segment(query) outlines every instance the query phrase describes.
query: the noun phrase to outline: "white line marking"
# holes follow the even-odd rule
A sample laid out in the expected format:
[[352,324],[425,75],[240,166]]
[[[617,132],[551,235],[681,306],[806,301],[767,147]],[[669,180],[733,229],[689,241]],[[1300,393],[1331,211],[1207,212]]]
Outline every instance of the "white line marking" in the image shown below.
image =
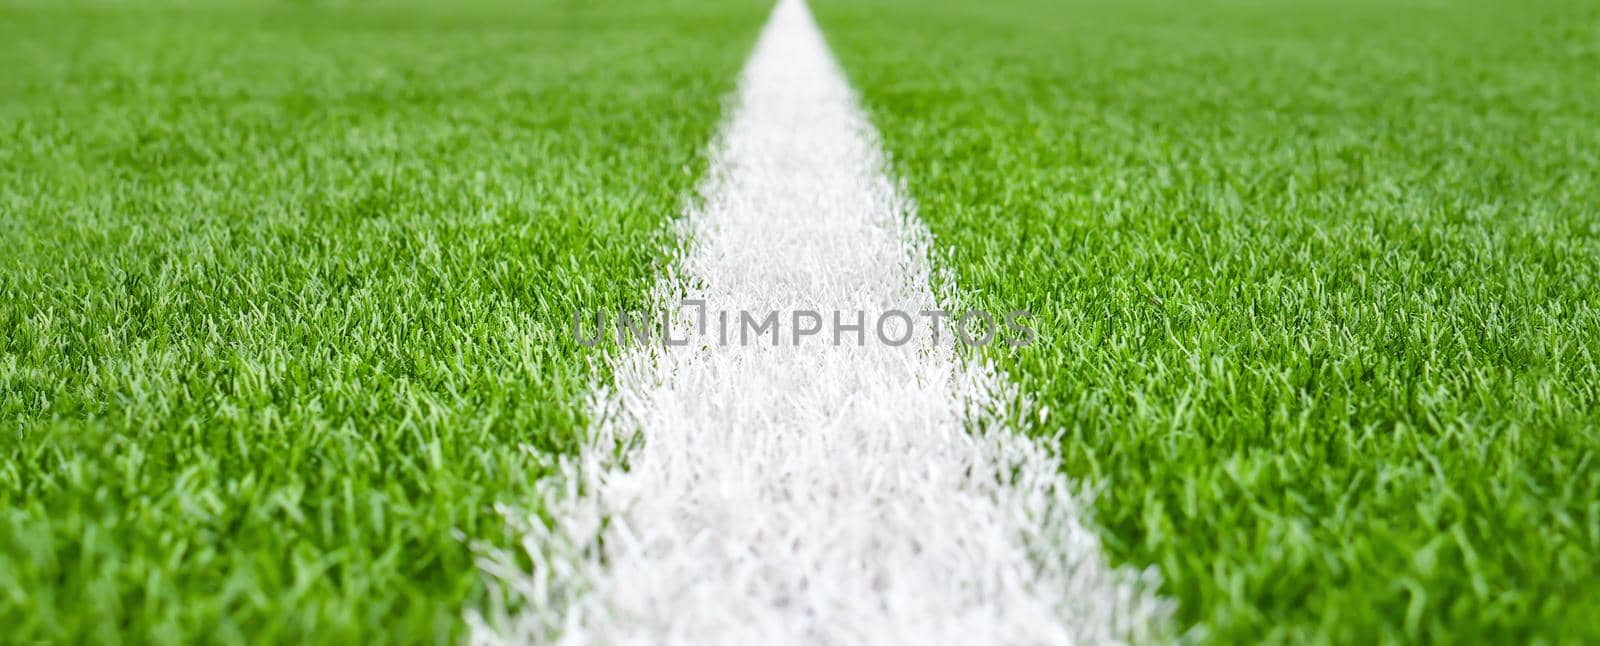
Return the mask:
[[[715,644],[830,643],[1053,643],[1118,641],[1151,636],[1168,610],[1150,593],[1152,576],[1108,567],[1095,536],[1077,519],[1083,506],[1052,454],[980,413],[1003,407],[1006,381],[985,367],[965,367],[951,347],[917,343],[894,347],[868,343],[833,346],[827,333],[801,346],[630,347],[615,360],[615,390],[597,396],[594,436],[577,459],[562,462],[564,477],[547,503],[555,529],[536,523],[525,544],[535,564],[531,574],[497,559],[484,564],[519,603],[474,620],[474,641],[543,641],[553,633],[570,642]],[[888,177],[872,131],[801,1],[782,0],[745,68],[735,109],[716,147],[701,206],[688,214],[682,276],[659,285],[662,299],[703,298],[716,310],[929,311],[939,305],[928,283],[928,235]],[[637,432],[643,442],[619,451]]]

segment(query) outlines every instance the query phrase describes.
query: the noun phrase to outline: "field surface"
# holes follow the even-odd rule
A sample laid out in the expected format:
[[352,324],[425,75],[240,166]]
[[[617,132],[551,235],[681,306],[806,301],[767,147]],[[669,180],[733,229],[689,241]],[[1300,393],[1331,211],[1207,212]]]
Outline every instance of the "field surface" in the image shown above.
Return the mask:
[[[579,454],[613,351],[578,346],[567,329],[574,311],[641,309],[685,258],[700,289],[782,309],[789,288],[824,306],[953,288],[965,308],[1035,313],[1038,345],[980,349],[1032,403],[1017,430],[1061,453],[1035,484],[1061,477],[1098,491],[1062,581],[1110,564],[1158,572],[1179,633],[1209,643],[1600,643],[1600,221],[1600,4],[1563,0],[1434,2],[815,0],[824,48],[795,13],[762,68],[720,201],[695,198],[769,4],[731,1],[379,3],[263,2],[49,3],[0,0],[0,535],[0,643],[457,643],[468,612],[503,589],[475,566],[475,556],[543,549],[496,507],[556,517],[534,484],[557,472],[551,456]],[[632,572],[662,565],[648,547],[705,544],[694,514],[728,500],[669,467],[700,461],[758,511],[796,486],[837,498],[861,519],[774,545],[771,532],[797,532],[792,517],[720,514],[727,527],[755,527],[744,554],[895,564],[872,582],[906,573],[901,600],[929,601],[927,545],[985,579],[988,555],[962,552],[992,529],[994,553],[1014,554],[1011,528],[976,515],[884,541],[885,513],[927,522],[972,489],[894,494],[851,508],[860,490],[941,472],[906,449],[854,450],[810,474],[783,475],[795,448],[741,461],[739,440],[785,439],[820,456],[921,414],[965,448],[959,398],[868,397],[903,365],[940,360],[909,383],[938,385],[955,358],[911,348],[899,354],[772,352],[793,390],[704,402],[677,384],[751,388],[749,354],[710,364],[693,351],[633,386],[675,406],[656,419],[681,452],[644,492],[676,539],[641,546]],[[921,248],[879,185],[876,144],[931,236],[933,286],[892,251]],[[663,622],[684,621],[672,579],[639,584],[610,580],[618,599],[653,591]],[[857,635],[893,628],[868,611],[831,628]],[[772,603],[797,635],[817,613]],[[832,374],[793,373],[792,367],[843,372],[863,382],[828,390]],[[978,490],[980,502],[1007,497],[1004,473]],[[968,478],[993,465],[980,457],[944,470]],[[848,581],[828,578],[800,570],[798,589]],[[753,567],[727,589],[777,578]],[[884,278],[881,292],[850,290],[859,276]],[[726,455],[703,449],[706,429],[720,431]],[[669,225],[698,208],[711,214],[694,228]],[[1040,514],[1079,523],[1065,502]],[[861,127],[847,81],[875,130]]]
[[664,249],[663,223],[680,212],[702,166],[702,152],[766,9],[750,3],[474,3],[434,13],[428,4],[5,4],[0,14],[0,379],[0,641],[447,642],[462,634],[462,607],[482,593],[470,543],[513,540],[493,503],[528,504],[543,452],[570,446],[590,380],[590,362],[563,327],[576,307],[620,307],[642,299]]
[[1600,7],[1592,3],[816,2],[819,21],[857,87],[971,306],[1030,309],[1040,318],[1040,346],[992,354],[1043,408],[1033,432],[1063,433],[1069,473],[1104,487],[1095,509],[1108,548],[1121,562],[1158,565],[1183,622],[1222,642],[1596,641],[1600,629],[1600,271]]

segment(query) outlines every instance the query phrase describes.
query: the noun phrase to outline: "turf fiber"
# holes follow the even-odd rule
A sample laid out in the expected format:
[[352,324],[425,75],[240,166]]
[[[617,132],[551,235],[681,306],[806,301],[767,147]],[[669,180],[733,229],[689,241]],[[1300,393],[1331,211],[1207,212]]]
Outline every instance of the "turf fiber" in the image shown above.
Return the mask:
[[1159,568],[1189,635],[1221,642],[1600,641],[1600,283],[1600,75],[1600,6],[1582,2],[1462,3],[821,1],[818,17],[870,112],[971,306],[995,310],[1028,307],[1038,316],[1039,345],[988,351],[1037,401],[1031,432],[1062,435],[1070,473],[1101,487],[1096,518],[1118,562]]
[[569,449],[581,420],[593,353],[577,346],[565,328],[575,307],[626,307],[641,300],[667,250],[664,223],[679,212],[703,165],[702,150],[765,12],[758,4],[474,2],[439,10],[427,4],[217,3],[89,4],[6,3],[0,14],[0,335],[0,642],[444,642],[460,637],[462,609],[483,594],[472,545],[514,541],[493,505],[526,503],[548,452]]

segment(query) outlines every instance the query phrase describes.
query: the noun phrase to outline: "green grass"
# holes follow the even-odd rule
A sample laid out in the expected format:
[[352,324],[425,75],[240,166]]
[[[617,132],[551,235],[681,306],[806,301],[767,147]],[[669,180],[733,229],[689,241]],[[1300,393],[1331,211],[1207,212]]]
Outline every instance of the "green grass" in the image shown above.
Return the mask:
[[[470,543],[512,541],[494,503],[527,504],[545,454],[570,447],[594,357],[564,334],[573,308],[638,306],[664,255],[663,221],[677,212],[699,173],[700,153],[766,8],[758,3],[478,3],[441,13],[406,4],[0,4],[0,521],[0,641],[443,642],[459,637],[461,609],[483,594]],[[1161,570],[1183,626],[1220,642],[1600,641],[1600,225],[1600,8],[1591,3],[1040,2],[819,1],[819,15],[973,306],[1038,314],[1041,345],[993,355],[1049,413],[1033,432],[1065,431],[1069,471],[1103,487],[1095,517],[1117,561]]]
[[663,221],[677,213],[700,171],[700,154],[765,11],[757,4],[560,2],[452,5],[448,12],[382,3],[3,4],[0,14],[0,403],[0,642],[444,642],[459,636],[462,608],[483,593],[469,543],[510,541],[495,502],[527,504],[543,453],[568,447],[580,418],[591,358],[566,333],[573,308],[638,305],[664,253]]
[[1063,430],[1070,472],[1103,487],[1096,518],[1117,561],[1159,568],[1182,625],[1219,642],[1600,642],[1600,212],[1600,5],[1580,2],[1465,3],[1115,2],[825,2],[818,17],[872,113],[895,164],[952,263],[968,304],[997,310],[1028,306],[1039,316],[1040,345],[994,356],[1050,413],[1035,432]]

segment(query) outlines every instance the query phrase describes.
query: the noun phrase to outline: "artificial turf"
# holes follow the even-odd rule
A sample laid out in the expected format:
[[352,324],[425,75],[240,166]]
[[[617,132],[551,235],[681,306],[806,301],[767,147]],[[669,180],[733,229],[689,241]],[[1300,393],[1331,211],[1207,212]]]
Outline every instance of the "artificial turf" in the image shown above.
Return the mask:
[[1189,637],[1226,642],[1600,642],[1600,215],[1600,4],[1564,1],[1392,3],[818,0],[819,20],[866,104],[969,306],[1001,311],[1026,306],[1038,316],[1040,344],[988,351],[1036,401],[1033,433],[1062,433],[1070,473],[1101,487],[1095,519],[1118,562],[1158,568]]
[[626,308],[645,296],[670,241],[661,225],[680,211],[701,167],[701,153],[766,9],[756,3],[475,2],[439,7],[425,3],[4,3],[0,14],[0,488],[0,642],[447,642],[460,637],[462,610],[483,592],[471,544],[513,541],[494,503],[527,504],[547,454],[570,446],[596,358],[566,333],[575,308]]

